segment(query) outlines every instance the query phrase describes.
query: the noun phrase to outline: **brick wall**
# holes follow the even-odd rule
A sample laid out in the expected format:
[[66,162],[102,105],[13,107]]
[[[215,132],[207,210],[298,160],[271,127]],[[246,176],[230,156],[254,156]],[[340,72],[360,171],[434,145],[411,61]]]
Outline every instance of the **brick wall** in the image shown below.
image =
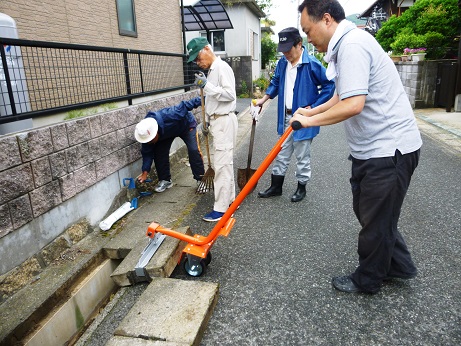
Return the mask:
[[[140,159],[140,144],[134,140],[134,127],[146,114],[148,110],[155,110],[174,105],[185,99],[189,99],[198,96],[197,90],[185,93],[86,117],[28,131],[0,137],[0,247],[7,248],[8,237],[17,231],[26,229],[31,222],[104,179],[115,172]],[[30,241],[36,241],[39,236],[33,232],[40,232],[39,227],[34,226],[27,230],[31,237]],[[54,227],[62,227],[62,230],[53,230],[59,234],[68,224],[59,225],[59,220],[54,220]],[[200,109],[196,109],[195,114],[200,123]]]
[[116,0],[45,0],[41,1],[1,0],[0,5],[0,12],[7,14],[16,21],[20,39],[68,43],[110,47],[126,48],[176,53],[183,53],[180,7],[179,1],[165,0],[135,0],[135,7],[138,38],[119,35],[116,6]]

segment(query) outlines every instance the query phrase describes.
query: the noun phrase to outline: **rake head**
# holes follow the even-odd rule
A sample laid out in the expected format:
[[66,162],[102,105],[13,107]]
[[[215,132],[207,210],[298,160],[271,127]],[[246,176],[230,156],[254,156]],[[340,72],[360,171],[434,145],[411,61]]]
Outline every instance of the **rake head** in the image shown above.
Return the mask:
[[215,173],[214,171],[211,167],[207,169],[207,170],[203,176],[197,187],[196,194],[203,194],[209,191],[214,189],[214,179]]

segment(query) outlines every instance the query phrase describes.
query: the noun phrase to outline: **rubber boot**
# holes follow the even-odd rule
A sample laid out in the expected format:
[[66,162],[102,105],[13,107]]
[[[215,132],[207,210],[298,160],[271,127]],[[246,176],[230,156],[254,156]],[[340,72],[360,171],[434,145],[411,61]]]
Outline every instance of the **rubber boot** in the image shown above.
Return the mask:
[[298,202],[302,200],[306,195],[306,185],[304,185],[298,182],[298,186],[296,191],[291,198],[291,201],[294,202]]
[[284,176],[278,175],[273,175],[272,173],[271,178],[271,185],[267,190],[259,192],[258,196],[262,198],[265,198],[282,195],[282,187],[284,180]]

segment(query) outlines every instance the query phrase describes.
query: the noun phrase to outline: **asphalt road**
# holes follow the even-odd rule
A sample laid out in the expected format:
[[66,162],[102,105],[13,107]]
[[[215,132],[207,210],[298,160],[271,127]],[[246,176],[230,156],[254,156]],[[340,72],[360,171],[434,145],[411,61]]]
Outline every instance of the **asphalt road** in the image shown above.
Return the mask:
[[[322,128],[312,147],[312,179],[307,188],[307,196],[302,202],[293,203],[289,200],[296,188],[293,163],[285,180],[283,196],[269,199],[259,199],[256,192],[269,187],[270,169],[263,175],[255,191],[247,197],[235,214],[236,223],[228,238],[219,238],[211,250],[213,258],[204,275],[195,279],[189,276],[178,266],[171,277],[180,279],[219,282],[220,296],[201,343],[202,346],[227,345],[255,345],[259,346],[306,345],[461,345],[461,339],[461,186],[461,154],[452,150],[440,140],[435,141],[423,134],[423,145],[420,163],[414,175],[401,215],[400,227],[419,270],[419,277],[408,281],[388,281],[377,295],[341,293],[331,287],[331,276],[351,273],[357,265],[356,243],[359,225],[352,211],[349,182],[350,165],[342,124]],[[81,339],[76,345],[94,346],[104,345],[111,337],[116,327],[138,299],[148,285],[141,284],[120,289],[110,304],[89,333],[91,337]],[[252,168],[256,168],[277,140],[275,120],[276,102],[271,101],[257,126]],[[203,196],[200,202],[184,220],[183,225],[189,225],[194,233],[207,235],[214,225],[200,220],[213,204],[212,193]],[[247,167],[248,137],[235,153],[235,170]],[[242,111],[248,104],[248,100],[241,100],[237,110]]]
[[[237,221],[228,238],[219,238],[212,249],[213,260],[202,277],[194,278],[187,276],[182,268],[177,267],[172,277],[181,279],[220,282],[220,297],[203,339],[201,345],[455,345],[461,344],[461,187],[461,157],[446,147],[425,136],[419,166],[415,173],[404,204],[399,225],[419,270],[419,277],[410,281],[388,281],[377,295],[341,293],[331,287],[331,277],[353,272],[357,264],[356,248],[359,225],[353,213],[349,183],[350,165],[342,124],[322,128],[312,147],[312,179],[307,188],[307,196],[302,202],[293,203],[289,200],[296,188],[293,161],[285,180],[283,196],[269,199],[259,199],[256,192],[269,187],[270,169],[262,176],[255,191],[247,197],[234,215]],[[257,126],[252,167],[256,168],[276,141],[276,102],[271,102]],[[209,193],[184,221],[184,225],[190,225],[194,233],[208,234],[213,225],[200,219],[212,207],[213,197]],[[247,167],[248,140],[236,151],[235,169]]]

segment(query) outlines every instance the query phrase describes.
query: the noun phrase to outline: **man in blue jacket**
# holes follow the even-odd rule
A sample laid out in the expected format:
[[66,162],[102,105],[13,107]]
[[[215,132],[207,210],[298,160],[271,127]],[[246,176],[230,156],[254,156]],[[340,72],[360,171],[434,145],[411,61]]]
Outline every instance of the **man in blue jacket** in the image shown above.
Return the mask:
[[[334,82],[327,79],[326,70],[316,58],[308,54],[307,50],[302,44],[302,38],[298,29],[290,27],[279,32],[278,51],[282,52],[284,56],[279,60],[269,86],[263,98],[257,100],[256,105],[261,107],[267,100],[278,96],[277,133],[281,136],[287,127],[292,116],[292,109],[296,110],[300,107],[313,108],[327,101],[333,96],[334,88]],[[297,161],[296,177],[298,182],[297,189],[291,198],[291,202],[299,202],[306,196],[306,185],[311,176],[310,151],[312,140],[319,132],[319,127],[310,127],[294,132],[287,140],[275,160],[272,168],[271,185],[267,190],[258,193],[258,197],[265,198],[281,195],[285,176],[292,154],[295,154]]]
[[177,105],[170,107],[164,108],[155,112],[149,111],[145,118],[136,125],[135,132],[135,137],[138,142],[142,143],[141,152],[143,161],[142,164],[142,174],[138,177],[138,181],[142,183],[147,179],[149,172],[154,161],[159,183],[155,188],[155,192],[162,192],[174,185],[171,179],[169,156],[170,149],[173,141],[176,137],[180,137],[186,145],[188,150],[189,161],[194,178],[199,182],[204,174],[204,166],[202,157],[198,147],[197,134],[196,130],[197,124],[195,117],[190,111],[201,106],[201,101],[200,96],[190,100],[181,102]]

